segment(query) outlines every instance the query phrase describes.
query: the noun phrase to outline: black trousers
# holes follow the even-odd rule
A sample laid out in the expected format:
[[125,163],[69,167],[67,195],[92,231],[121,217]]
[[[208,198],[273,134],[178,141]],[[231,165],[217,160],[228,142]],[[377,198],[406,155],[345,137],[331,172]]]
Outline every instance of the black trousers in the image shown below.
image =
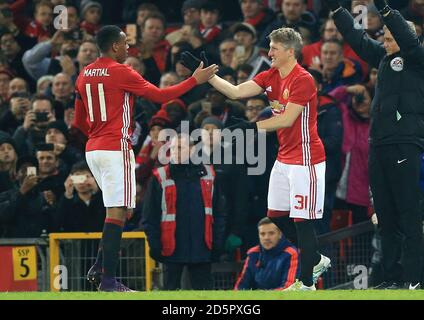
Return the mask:
[[182,274],[185,266],[187,266],[192,289],[195,290],[212,290],[213,284],[212,274],[211,263],[164,263],[164,290],[176,290],[181,289]]
[[420,165],[422,150],[415,144],[395,144],[391,145],[370,148],[369,163],[370,182],[374,203],[374,208],[378,218],[381,235],[384,277],[385,281],[392,281],[419,282],[422,268],[422,257],[421,253],[423,241],[422,216],[420,208],[420,189],[419,185]]

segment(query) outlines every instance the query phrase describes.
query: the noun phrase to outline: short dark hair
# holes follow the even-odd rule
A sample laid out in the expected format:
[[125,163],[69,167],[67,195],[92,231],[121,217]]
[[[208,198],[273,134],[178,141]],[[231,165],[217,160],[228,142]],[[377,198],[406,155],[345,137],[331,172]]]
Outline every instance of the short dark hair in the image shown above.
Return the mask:
[[91,171],[86,161],[82,160],[82,161],[77,162],[73,165],[71,169],[70,174],[74,174],[75,172],[82,171],[86,171],[91,173]]
[[141,28],[144,29],[146,24],[147,20],[152,19],[160,20],[162,23],[165,32],[166,26],[166,20],[163,14],[158,11],[154,11],[150,13],[149,13],[145,18],[142,23],[142,24]]
[[112,45],[120,40],[122,30],[118,27],[114,25],[106,25],[100,29],[96,36],[96,43],[100,51],[103,53],[107,52],[112,46]]
[[269,103],[267,96],[264,94],[258,94],[260,95],[253,96],[246,99],[246,104],[247,102],[247,101],[252,100],[261,100],[265,105],[266,107]]
[[137,8],[137,14],[140,11],[146,11],[155,12],[159,12],[159,10],[157,6],[155,4],[151,3],[141,3]]
[[257,226],[258,228],[263,225],[270,224],[274,224],[274,223],[269,217],[265,217],[263,218],[258,222]]
[[42,94],[35,94],[31,100],[31,109],[35,101],[41,100],[45,100],[49,101],[51,108],[52,112],[54,112],[54,108],[53,101],[49,96]]

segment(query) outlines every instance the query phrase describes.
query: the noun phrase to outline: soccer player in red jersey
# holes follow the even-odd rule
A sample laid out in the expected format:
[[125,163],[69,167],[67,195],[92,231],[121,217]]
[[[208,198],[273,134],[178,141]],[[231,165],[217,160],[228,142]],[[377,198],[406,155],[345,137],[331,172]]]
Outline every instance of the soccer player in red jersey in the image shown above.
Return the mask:
[[203,69],[203,63],[201,63],[191,77],[177,85],[164,89],[160,89],[145,80],[134,70],[123,64],[127,57],[128,44],[125,33],[118,27],[110,25],[104,27],[98,32],[96,40],[102,56],[83,69],[76,82],[75,119],[73,125],[89,137],[86,146],[86,159],[91,171],[103,193],[103,201],[107,210],[101,243],[97,260],[87,276],[89,280],[100,281],[99,290],[104,291],[131,291],[115,279],[115,275],[118,261],[123,227],[128,211],[135,207],[136,186],[135,179],[135,163],[130,141],[132,130],[132,108],[134,95],[141,96],[154,102],[161,103],[177,98],[199,84],[204,83],[218,71],[216,64]]
[[[297,244],[301,253],[301,278],[286,290],[315,290],[315,283],[320,275],[330,267],[330,259],[318,253],[318,245],[312,220],[322,218],[323,212],[325,185],[325,151],[317,132],[317,90],[312,76],[296,62],[301,51],[302,41],[300,34],[291,28],[280,28],[270,33],[270,49],[268,55],[272,60],[271,69],[260,73],[251,80],[236,86],[215,75],[208,82],[231,99],[241,99],[260,94],[265,92],[270,102],[274,117],[254,123],[243,121],[228,129],[238,128],[271,131],[277,131],[280,146],[277,158],[270,176],[268,196],[268,215],[287,237]],[[193,65],[196,58],[187,53],[183,55],[186,65]],[[293,229],[293,220],[297,227]],[[294,230],[292,235],[289,230]]]

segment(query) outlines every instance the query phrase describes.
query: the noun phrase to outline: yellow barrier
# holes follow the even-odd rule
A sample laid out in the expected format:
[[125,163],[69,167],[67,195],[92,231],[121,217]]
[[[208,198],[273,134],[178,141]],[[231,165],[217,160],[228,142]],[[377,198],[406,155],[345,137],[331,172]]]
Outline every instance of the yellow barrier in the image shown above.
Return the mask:
[[[97,239],[101,239],[103,233],[97,232],[93,233],[53,233],[49,234],[50,260],[50,291],[59,291],[59,289],[55,288],[53,278],[54,280],[55,275],[54,271],[55,267],[59,265],[60,261],[59,248],[59,244],[60,240],[80,240]],[[154,260],[150,258],[149,253],[149,248],[146,236],[144,232],[125,232],[121,235],[123,239],[145,239],[145,256],[146,284],[146,290],[151,290],[152,284],[152,270],[154,266]]]

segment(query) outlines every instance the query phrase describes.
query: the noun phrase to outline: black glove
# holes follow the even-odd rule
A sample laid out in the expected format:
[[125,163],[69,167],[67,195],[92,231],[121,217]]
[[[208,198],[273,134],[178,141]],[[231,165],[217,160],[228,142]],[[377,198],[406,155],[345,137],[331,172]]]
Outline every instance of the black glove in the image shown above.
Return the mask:
[[255,134],[258,130],[256,122],[250,122],[246,120],[240,118],[234,117],[229,118],[234,122],[238,122],[226,128],[228,129],[231,131],[232,131],[239,128],[246,132],[247,129],[251,129],[255,130]]
[[193,54],[188,51],[184,51],[181,55],[182,63],[185,67],[189,69],[193,72],[199,67],[201,60],[204,64],[204,68],[208,66],[208,61],[206,57],[205,53],[203,50],[200,54],[200,58],[202,59],[199,59],[193,55]]
[[338,9],[339,7],[340,9],[340,5],[338,0],[324,0],[324,1],[331,10],[332,11],[334,11]]

